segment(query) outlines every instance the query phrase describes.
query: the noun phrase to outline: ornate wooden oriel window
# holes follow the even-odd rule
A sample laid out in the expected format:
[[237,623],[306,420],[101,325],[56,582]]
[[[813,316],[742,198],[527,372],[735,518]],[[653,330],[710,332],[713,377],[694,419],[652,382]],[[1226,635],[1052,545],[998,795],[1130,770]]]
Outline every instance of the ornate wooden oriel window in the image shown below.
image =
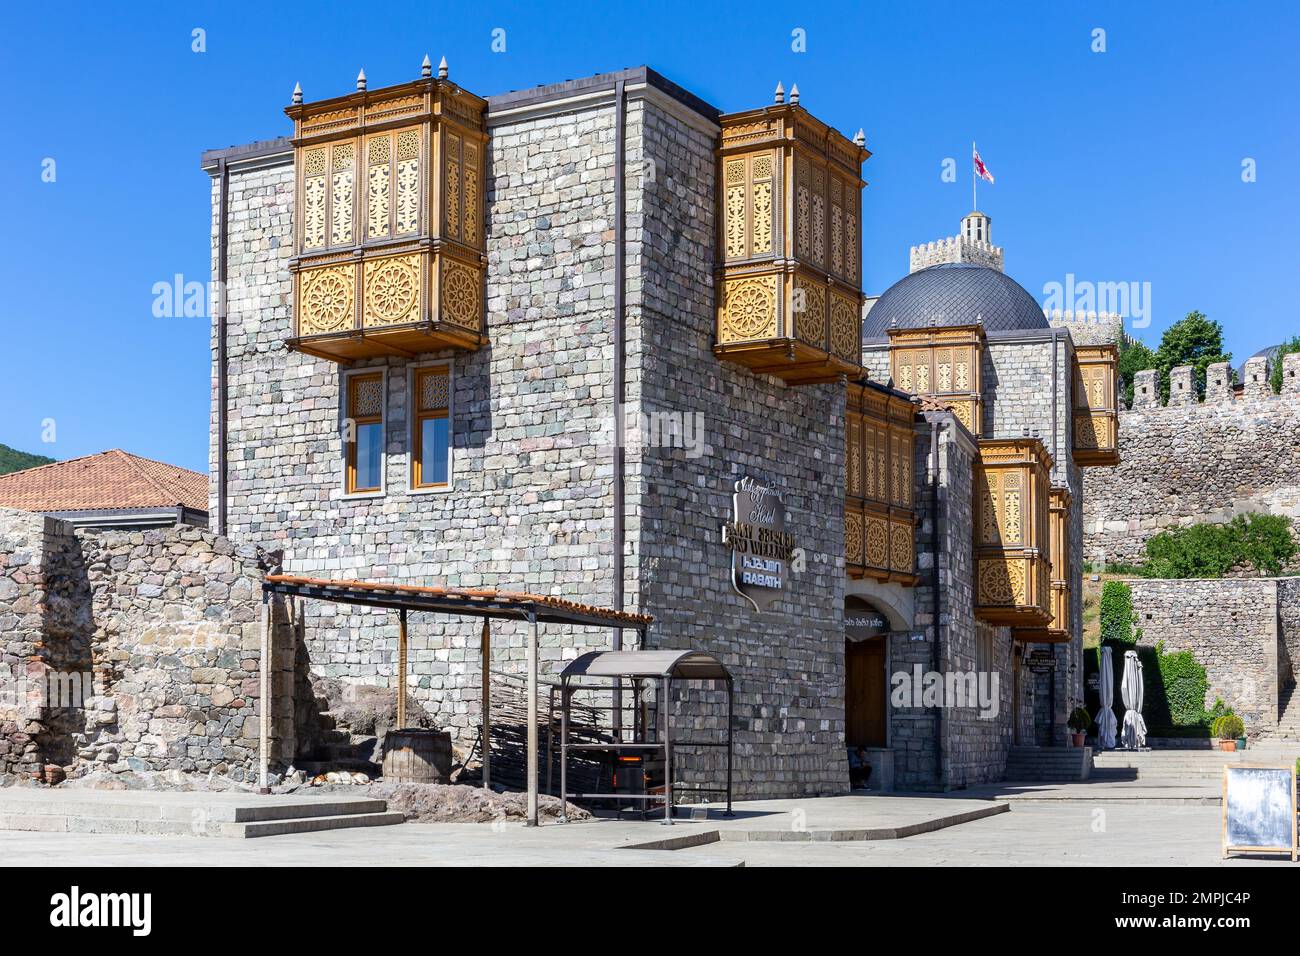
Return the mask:
[[914,543],[915,538],[914,429],[915,407],[906,397],[878,385],[849,383],[846,413],[846,484],[845,543],[847,572],[851,577],[903,582],[910,585],[916,582]]
[[981,363],[985,344],[985,335],[982,325],[889,330],[891,375],[894,386],[908,393],[933,397],[942,401],[976,438],[982,433]]
[[287,344],[298,351],[339,362],[384,355],[410,356],[444,348],[477,349],[484,341],[485,251],[484,241],[485,101],[440,78],[429,77],[410,83],[306,104],[296,103],[285,111],[295,123],[295,250],[289,266],[294,275],[294,331]]
[[719,266],[715,355],[796,385],[833,381],[842,373],[856,380],[861,369],[861,165],[871,153],[815,118],[797,104],[782,104],[723,116],[718,177]]
[[1118,431],[1118,349],[1114,344],[1092,346],[1080,346],[1075,349],[1073,448],[1075,462],[1082,466],[1111,466],[1119,464]]
[[980,457],[975,476],[974,538],[976,558],[976,615],[989,623],[1029,628],[1044,627],[1051,621],[1050,580],[1049,504],[1051,457],[1038,438],[984,439],[979,441]]
[[1050,582],[1050,603],[1052,619],[1045,627],[1013,630],[1013,637],[1023,642],[1060,643],[1070,641],[1072,622],[1072,606],[1070,592],[1071,567],[1070,558],[1070,517],[1071,495],[1067,488],[1052,487],[1049,497]]

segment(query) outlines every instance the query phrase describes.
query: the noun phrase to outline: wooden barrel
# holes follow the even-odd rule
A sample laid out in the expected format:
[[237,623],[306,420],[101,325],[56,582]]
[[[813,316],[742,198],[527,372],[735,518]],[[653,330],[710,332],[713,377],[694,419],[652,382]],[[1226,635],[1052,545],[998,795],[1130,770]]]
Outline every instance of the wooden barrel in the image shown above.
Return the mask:
[[410,728],[391,730],[385,736],[382,763],[382,775],[384,780],[390,782],[425,783],[448,783],[453,760],[451,738],[448,732],[429,729]]

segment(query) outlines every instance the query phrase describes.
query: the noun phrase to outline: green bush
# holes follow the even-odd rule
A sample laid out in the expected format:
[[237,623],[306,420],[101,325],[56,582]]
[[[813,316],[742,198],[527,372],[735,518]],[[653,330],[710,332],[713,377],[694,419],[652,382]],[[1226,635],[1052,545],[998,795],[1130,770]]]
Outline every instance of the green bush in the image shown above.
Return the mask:
[[1275,575],[1295,556],[1297,547],[1292,531],[1292,519],[1282,515],[1239,515],[1226,524],[1201,523],[1161,532],[1146,542],[1147,562],[1142,569],[1143,576],[1154,578],[1219,578],[1239,565],[1247,565],[1258,571]]
[[1228,714],[1219,718],[1216,722],[1218,730],[1214,734],[1220,739],[1236,739],[1244,735],[1244,724],[1240,717],[1233,714]]
[[1170,726],[1188,726],[1203,722],[1207,715],[1204,705],[1208,684],[1206,669],[1197,663],[1192,653],[1185,650],[1170,654],[1163,653],[1163,647],[1157,647],[1158,666]]
[[1135,618],[1133,611],[1131,586],[1121,581],[1107,581],[1103,585],[1100,603],[1100,642],[1123,646],[1115,656],[1122,660],[1123,650],[1134,644],[1133,625]]

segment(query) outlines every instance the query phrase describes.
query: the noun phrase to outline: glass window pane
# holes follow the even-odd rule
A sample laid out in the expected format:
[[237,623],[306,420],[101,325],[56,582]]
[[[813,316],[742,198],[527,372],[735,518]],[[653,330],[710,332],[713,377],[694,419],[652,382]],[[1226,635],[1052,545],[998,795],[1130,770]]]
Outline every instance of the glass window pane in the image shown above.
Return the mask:
[[421,480],[424,485],[446,484],[448,480],[449,450],[449,422],[447,418],[425,418],[421,424]]
[[382,423],[369,423],[356,426],[356,461],[355,490],[380,488],[380,480],[382,457]]

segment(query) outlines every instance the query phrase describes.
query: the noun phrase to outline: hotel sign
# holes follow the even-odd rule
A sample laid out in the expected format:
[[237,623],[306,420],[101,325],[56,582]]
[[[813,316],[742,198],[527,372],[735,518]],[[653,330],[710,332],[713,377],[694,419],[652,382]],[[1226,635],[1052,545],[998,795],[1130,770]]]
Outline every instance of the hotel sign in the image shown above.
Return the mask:
[[734,589],[760,611],[767,610],[786,590],[790,566],[795,550],[793,537],[786,530],[786,509],[780,492],[769,485],[747,476],[736,483],[733,498],[733,519],[723,527],[723,542],[730,546],[732,554],[732,578]]

